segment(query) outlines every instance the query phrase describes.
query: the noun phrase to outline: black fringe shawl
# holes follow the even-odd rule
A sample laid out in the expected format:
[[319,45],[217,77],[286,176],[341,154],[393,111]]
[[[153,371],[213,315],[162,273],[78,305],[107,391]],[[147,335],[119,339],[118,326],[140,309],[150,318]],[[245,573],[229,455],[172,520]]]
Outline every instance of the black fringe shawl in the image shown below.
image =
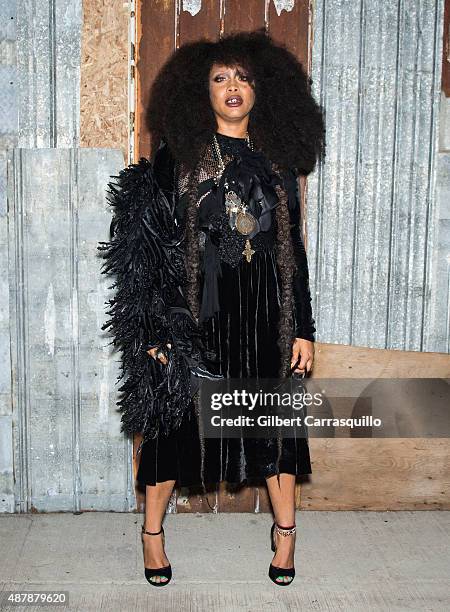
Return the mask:
[[[188,309],[181,289],[187,282],[182,243],[183,239],[181,228],[176,224],[174,212],[175,200],[171,201],[157,183],[151,161],[143,157],[135,164],[131,164],[119,172],[116,183],[108,183],[107,200],[113,208],[109,242],[99,242],[98,248],[104,261],[100,273],[113,276],[116,281],[108,289],[115,289],[114,297],[106,302],[109,306],[107,322],[102,326],[102,330],[109,330],[113,337],[111,344],[122,352],[121,369],[118,381],[125,379],[119,390],[118,409],[122,413],[120,430],[128,434],[143,433],[143,444],[147,439],[168,434],[179,426],[193,394],[192,373],[188,366],[198,363],[202,350],[201,333],[197,323]],[[172,348],[168,353],[169,362],[166,366],[146,353],[153,346],[171,344]]]

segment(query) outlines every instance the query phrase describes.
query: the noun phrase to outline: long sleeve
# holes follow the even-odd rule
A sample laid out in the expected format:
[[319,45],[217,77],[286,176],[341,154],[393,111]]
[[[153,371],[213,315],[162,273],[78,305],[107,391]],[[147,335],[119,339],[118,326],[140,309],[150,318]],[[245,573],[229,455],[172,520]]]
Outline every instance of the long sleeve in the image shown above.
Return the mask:
[[291,234],[296,264],[296,269],[293,279],[294,307],[294,327],[295,337],[315,341],[315,323],[312,313],[311,296],[309,282],[309,273],[307,257],[302,237],[301,226],[301,214],[299,192],[297,180],[295,175],[292,171],[284,175],[284,182],[288,195],[288,201],[291,229]]

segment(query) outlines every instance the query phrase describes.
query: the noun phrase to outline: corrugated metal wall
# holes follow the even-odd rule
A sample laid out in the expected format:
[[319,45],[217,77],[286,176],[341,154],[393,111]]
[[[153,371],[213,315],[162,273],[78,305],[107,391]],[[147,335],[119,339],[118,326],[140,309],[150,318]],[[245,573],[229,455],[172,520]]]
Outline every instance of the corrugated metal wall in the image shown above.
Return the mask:
[[136,506],[132,481],[131,442],[120,433],[120,419],[115,409],[118,356],[111,354],[110,339],[101,333],[110,282],[100,275],[100,262],[96,248],[99,240],[108,240],[110,213],[105,197],[105,187],[110,175],[117,174],[125,162],[119,149],[79,149],[80,77],[82,18],[82,0],[36,0],[32,2],[0,0],[3,55],[2,79],[1,204],[1,307],[0,334],[2,360],[0,422],[0,511],[13,512],[93,509],[127,511]]
[[315,3],[313,62],[314,92],[326,109],[327,135],[327,158],[325,164],[308,182],[307,232],[315,311],[318,323],[318,339],[323,342],[392,349],[427,351],[446,351],[445,322],[435,321],[438,282],[435,256],[437,251],[436,235],[437,215],[435,187],[438,115],[441,75],[443,1],[425,0],[373,1],[324,0]]
[[[2,116],[0,190],[1,307],[0,332],[2,367],[0,382],[0,510],[5,512],[94,509],[127,511],[134,507],[130,442],[119,433],[119,419],[115,411],[117,355],[112,357],[99,333],[108,292],[100,273],[95,244],[108,236],[108,214],[103,192],[108,178],[124,165],[120,150],[78,149],[81,0],[36,0],[32,2],[0,0],[2,60]],[[436,292],[445,270],[439,259],[448,255],[443,236],[439,253],[436,238],[438,211],[435,186],[443,1],[323,1],[315,3],[313,74],[315,93],[326,108],[328,152],[326,163],[309,178],[307,226],[309,260],[319,341],[415,350],[448,350],[448,331],[436,308],[449,308]]]
[[18,119],[17,108],[18,88],[17,84],[16,45],[16,3],[0,0],[0,165],[0,361],[1,365],[0,372],[0,512],[14,512],[15,506],[13,448],[13,410],[11,392],[11,373],[9,311],[9,280],[7,194],[7,151],[17,145],[18,134],[17,125]]
[[[113,155],[95,149],[21,149],[13,150],[10,160],[8,184],[10,275],[11,347],[13,379],[13,404],[16,489],[16,510],[128,510],[134,503],[131,484],[129,440],[120,433],[119,419],[114,410],[115,396],[114,380],[117,374],[117,356],[111,357],[107,336],[98,334],[104,317],[104,302],[107,297],[107,280],[100,278],[96,248],[99,235],[106,241],[109,221],[103,190],[112,168]],[[116,151],[116,168],[123,162],[122,154]]]

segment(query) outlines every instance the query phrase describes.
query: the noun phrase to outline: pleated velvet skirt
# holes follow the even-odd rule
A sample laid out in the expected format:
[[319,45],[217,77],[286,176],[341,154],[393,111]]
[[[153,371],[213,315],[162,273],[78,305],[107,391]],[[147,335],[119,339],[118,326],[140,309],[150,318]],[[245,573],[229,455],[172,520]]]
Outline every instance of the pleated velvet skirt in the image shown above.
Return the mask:
[[[280,277],[274,250],[256,252],[249,263],[244,258],[236,268],[223,261],[221,265],[222,273],[219,279],[219,293],[220,311],[204,325],[206,347],[217,355],[221,374],[228,378],[278,378],[280,368],[280,352],[277,344],[280,309]],[[233,484],[258,483],[277,473],[277,458],[279,471],[296,475],[311,474],[311,467],[308,440],[304,437],[284,437],[281,442],[281,456],[277,438],[208,438],[203,439],[203,482],[212,484],[224,481]],[[179,430],[166,437],[161,437],[145,442],[142,446],[137,478],[140,485],[150,485],[169,480],[176,480],[176,486],[200,486],[202,482],[201,474],[202,454],[198,420],[193,400]]]

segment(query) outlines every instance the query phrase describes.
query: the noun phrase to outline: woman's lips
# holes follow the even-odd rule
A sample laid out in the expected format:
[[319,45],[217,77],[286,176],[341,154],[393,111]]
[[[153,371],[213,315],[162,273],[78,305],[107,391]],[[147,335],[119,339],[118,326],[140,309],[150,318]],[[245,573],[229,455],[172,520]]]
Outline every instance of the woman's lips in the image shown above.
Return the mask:
[[225,100],[225,104],[228,106],[235,107],[242,105],[243,101],[241,97],[239,96],[231,96]]

